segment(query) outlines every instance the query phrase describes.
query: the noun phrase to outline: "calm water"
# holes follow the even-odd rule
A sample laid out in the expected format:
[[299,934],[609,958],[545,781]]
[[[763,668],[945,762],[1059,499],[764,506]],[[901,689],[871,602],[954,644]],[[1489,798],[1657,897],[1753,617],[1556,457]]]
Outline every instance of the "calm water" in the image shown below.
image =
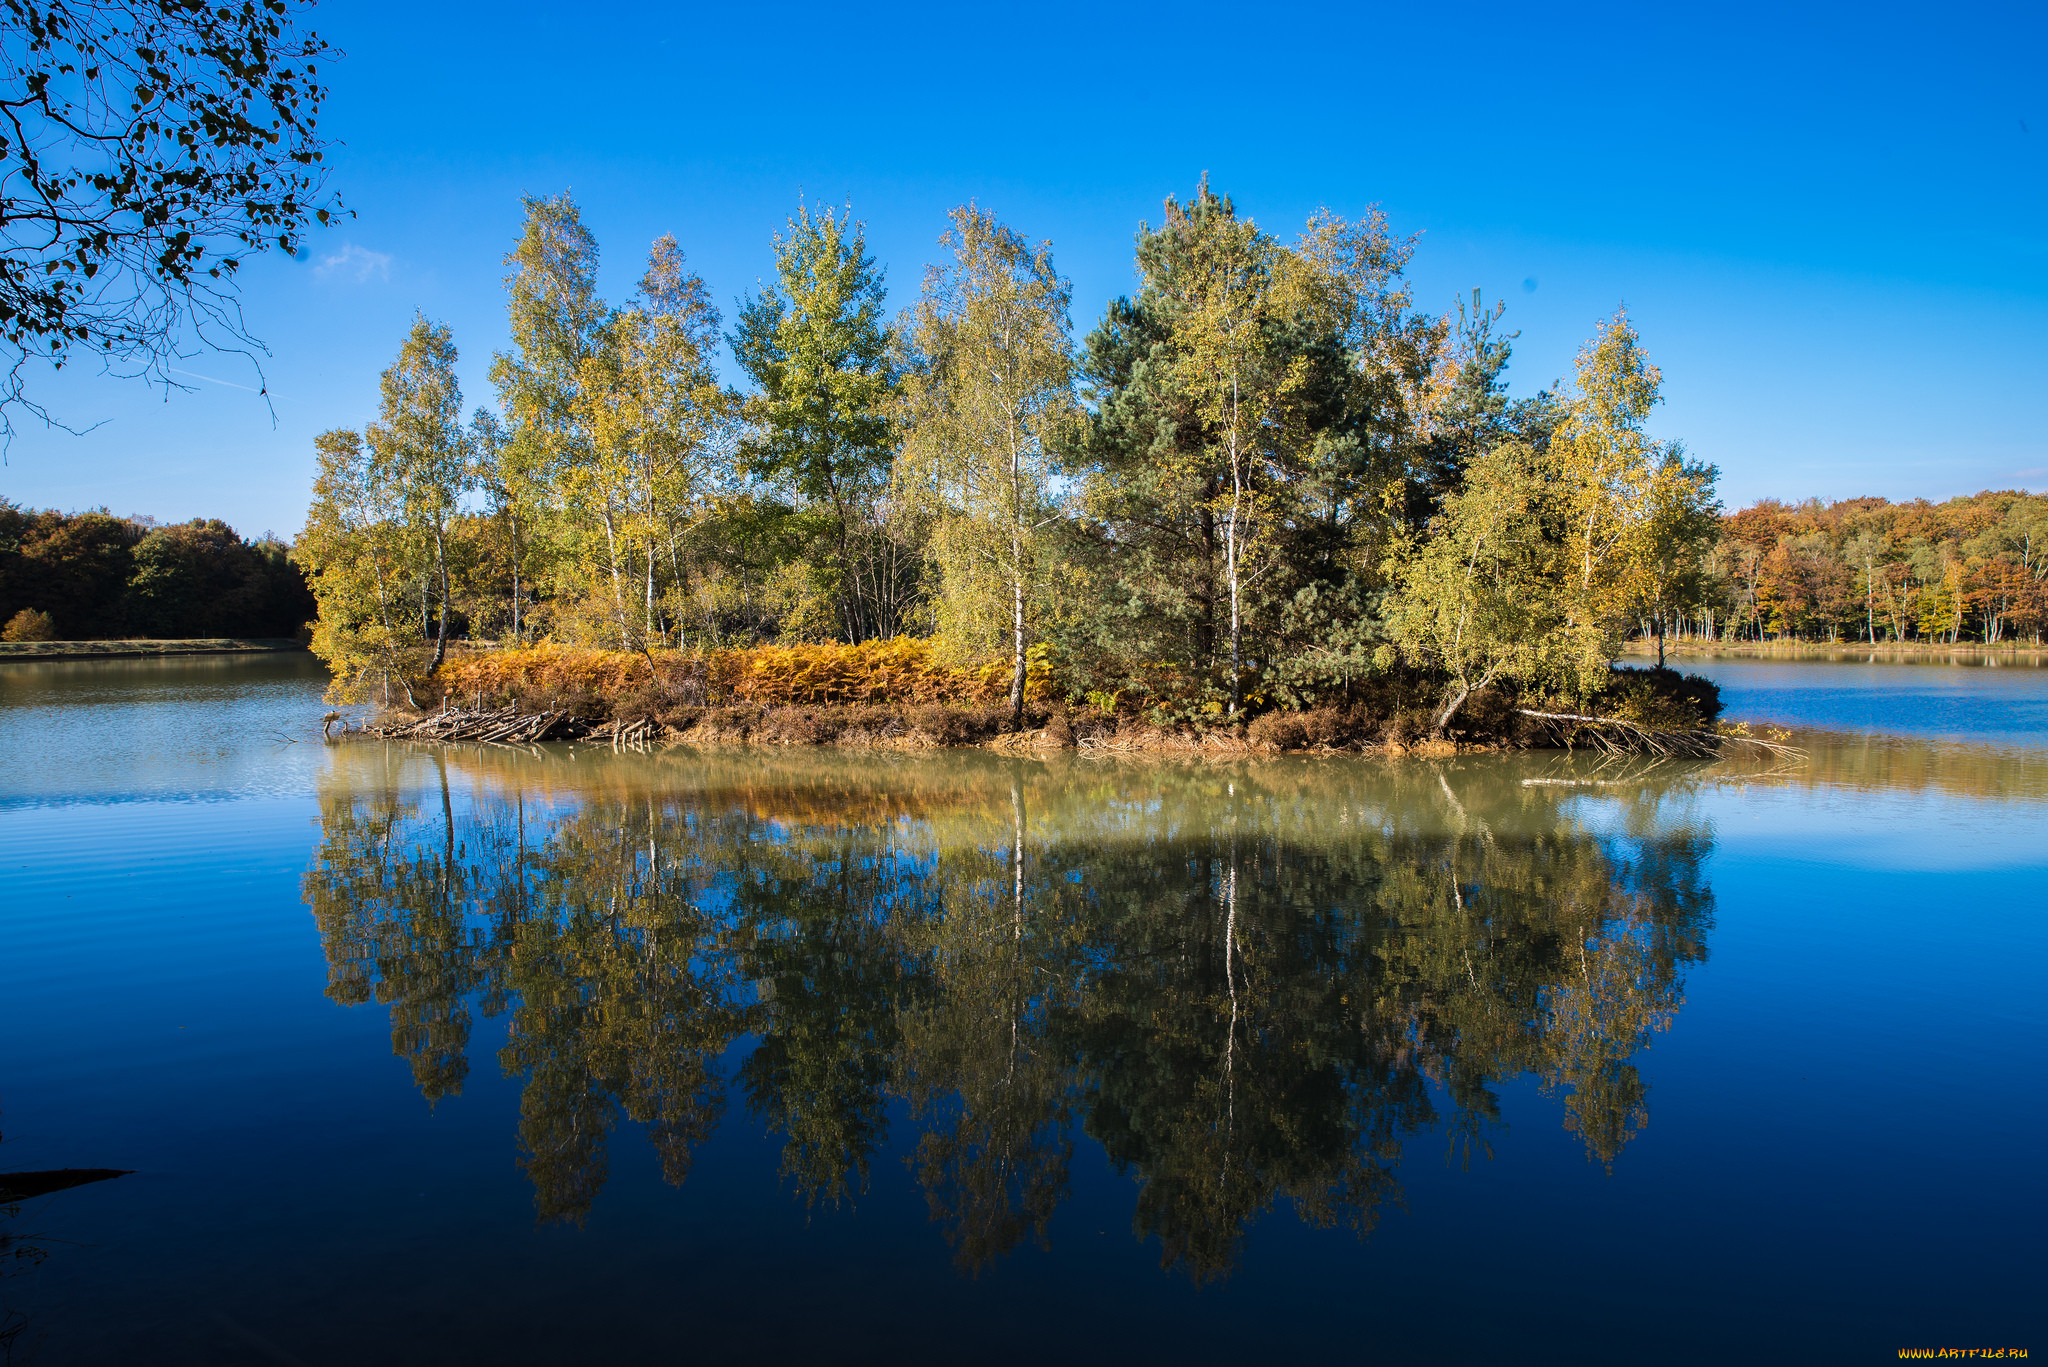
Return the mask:
[[2048,671],[1964,679],[1842,666],[1713,664],[1736,712],[1800,726],[1806,760],[1642,768],[1561,755],[1187,765],[793,752],[433,751],[317,743],[320,679],[300,660],[0,667],[0,1171],[106,1165],[134,1174],[23,1202],[6,1232],[47,1256],[0,1281],[15,1362],[359,1364],[752,1361],[1061,1361],[1670,1362],[1894,1360],[1899,1346],[2031,1345],[2043,1340],[2048,928]]

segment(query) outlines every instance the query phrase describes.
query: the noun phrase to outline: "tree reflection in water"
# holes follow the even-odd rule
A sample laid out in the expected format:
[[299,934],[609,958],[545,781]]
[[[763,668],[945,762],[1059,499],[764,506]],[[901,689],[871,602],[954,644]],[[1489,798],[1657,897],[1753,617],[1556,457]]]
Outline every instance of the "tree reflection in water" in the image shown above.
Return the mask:
[[606,1140],[620,1111],[645,1127],[673,1184],[729,1106],[726,1053],[752,1039],[732,1081],[783,1143],[783,1173],[808,1200],[842,1201],[861,1191],[900,1100],[917,1129],[907,1159],[965,1270],[1037,1238],[1064,1196],[1078,1127],[1139,1183],[1135,1226],[1197,1280],[1229,1272],[1245,1229],[1283,1198],[1302,1220],[1370,1231],[1381,1205],[1398,1198],[1403,1143],[1441,1130],[1464,1161],[1488,1153],[1503,1081],[1538,1078],[1593,1161],[1610,1166],[1648,1117],[1635,1055],[1681,1005],[1684,966],[1703,959],[1713,903],[1701,873],[1712,838],[1688,813],[1682,777],[1598,790],[1525,783],[1534,761],[1278,761],[1193,767],[939,756],[671,752],[660,757],[456,755],[361,747],[342,752],[323,792],[323,836],[304,886],[330,962],[330,996],[389,1009],[395,1046],[430,1104],[464,1085],[473,1012],[510,1017],[499,1066],[524,1080],[518,1143],[542,1219],[581,1221],[606,1180]]

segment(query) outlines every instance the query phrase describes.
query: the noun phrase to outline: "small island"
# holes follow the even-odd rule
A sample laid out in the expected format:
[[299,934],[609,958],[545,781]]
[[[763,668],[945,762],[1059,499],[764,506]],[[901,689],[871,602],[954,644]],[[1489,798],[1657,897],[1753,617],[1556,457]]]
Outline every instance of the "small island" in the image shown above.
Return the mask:
[[[1664,667],[1667,640],[1796,635],[1826,617],[1817,597],[1759,593],[1768,548],[1754,534],[1783,504],[1722,518],[1714,470],[1645,430],[1663,382],[1625,311],[1602,322],[1565,381],[1523,400],[1505,388],[1512,336],[1478,293],[1443,315],[1416,309],[1404,273],[1414,246],[1375,213],[1355,222],[1318,212],[1289,241],[1262,228],[1204,182],[1137,234],[1138,291],[1116,300],[1076,347],[1052,252],[971,204],[956,210],[915,304],[886,319],[883,274],[850,212],[800,210],[775,241],[775,273],[727,325],[673,237],[654,243],[636,294],[616,307],[596,294],[597,243],[568,196],[529,200],[508,283],[512,348],[492,359],[498,406],[465,419],[451,329],[419,315],[383,380],[377,421],[321,435],[313,508],[293,552],[319,599],[311,646],[334,670],[333,701],[378,704],[373,733],[431,739],[609,738],[1255,750],[1574,745],[1711,753],[1722,733],[1714,686]],[[1975,610],[1988,639],[2041,627],[2042,579],[2030,560],[2016,576],[1995,552],[1901,582],[1899,550],[1864,532],[1834,558],[1861,558],[1868,637],[1956,639]],[[2043,499],[2009,495],[2008,523],[2041,519]],[[1637,635],[1657,654],[1654,668],[1615,666]],[[747,384],[729,385],[713,367],[722,340]],[[1995,561],[1995,592],[1965,583]]]

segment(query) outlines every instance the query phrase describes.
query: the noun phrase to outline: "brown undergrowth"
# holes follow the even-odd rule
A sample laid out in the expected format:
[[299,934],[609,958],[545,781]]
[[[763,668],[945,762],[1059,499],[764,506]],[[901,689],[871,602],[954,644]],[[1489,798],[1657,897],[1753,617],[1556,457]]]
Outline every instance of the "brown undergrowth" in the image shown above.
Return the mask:
[[1117,696],[1107,708],[1035,665],[1021,718],[1007,704],[1001,670],[948,668],[925,640],[900,639],[854,645],[768,647],[701,654],[581,650],[551,647],[458,654],[440,671],[422,713],[393,714],[371,729],[387,734],[419,729],[423,713],[470,710],[488,734],[463,724],[454,738],[491,739],[524,714],[556,713],[549,738],[724,744],[875,747],[898,749],[975,746],[1015,749],[1064,748],[1111,753],[1453,753],[1459,750],[1571,746],[1587,738],[1548,712],[1594,712],[1632,727],[1691,732],[1713,728],[1720,706],[1712,684],[1666,670],[1618,669],[1596,697],[1558,705],[1554,700],[1492,688],[1475,691],[1441,736],[1431,734],[1444,683],[1413,672],[1393,671],[1356,682],[1343,701],[1302,709],[1251,709],[1249,716],[1194,715]]
[[[964,706],[942,703],[698,707],[673,703],[615,712],[604,722],[578,716],[548,727],[547,738],[607,741],[620,737],[646,743],[860,747],[905,750],[974,746],[1013,751],[1066,749],[1107,754],[1233,755],[1296,751],[1449,754],[1462,750],[1498,748],[1515,740],[1462,734],[1456,739],[1430,740],[1427,714],[1409,710],[1380,718],[1364,708],[1328,708],[1302,713],[1266,713],[1242,723],[1160,725],[1142,716],[1038,703],[1028,705],[1020,719],[1005,705]],[[434,740],[436,713],[387,712],[371,722],[371,733]],[[447,714],[457,724],[447,739],[495,739],[500,730],[517,741],[516,725],[502,714]],[[536,722],[565,716],[559,709],[536,709],[530,714]],[[489,736],[467,723],[471,715],[491,728]]]

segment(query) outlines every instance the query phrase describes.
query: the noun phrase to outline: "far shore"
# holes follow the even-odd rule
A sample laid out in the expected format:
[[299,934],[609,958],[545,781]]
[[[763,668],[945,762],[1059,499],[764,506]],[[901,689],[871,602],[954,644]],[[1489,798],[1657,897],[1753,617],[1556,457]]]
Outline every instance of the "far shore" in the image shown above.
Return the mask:
[[15,660],[138,657],[174,655],[249,653],[268,653],[305,650],[306,646],[297,640],[286,638],[206,638],[175,640],[132,639],[128,640],[0,642],[0,662]]
[[[1750,657],[1763,658],[1816,658],[1871,657],[1933,659],[1955,657],[2048,659],[2048,646],[2021,642],[1943,644],[1924,642],[1819,642],[1788,640],[1730,642],[1667,638],[1663,651],[1667,658]],[[1659,651],[1655,638],[1639,638],[1628,642],[1627,655],[1655,658]]]

